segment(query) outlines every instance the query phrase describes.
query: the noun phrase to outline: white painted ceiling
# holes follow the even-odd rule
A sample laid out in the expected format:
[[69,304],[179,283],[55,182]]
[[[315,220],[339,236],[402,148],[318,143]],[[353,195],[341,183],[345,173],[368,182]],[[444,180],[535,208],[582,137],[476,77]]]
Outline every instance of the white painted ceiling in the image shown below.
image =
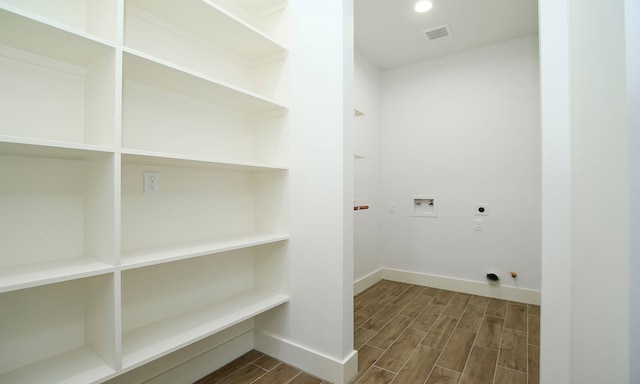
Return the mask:
[[[355,48],[380,69],[388,69],[406,65],[425,60],[456,53],[471,49],[537,33],[538,29],[537,0],[431,0],[433,7],[430,11],[421,14],[414,12],[414,5],[417,0],[354,0],[354,10]],[[443,25],[448,24],[452,35],[436,40],[428,40],[422,31]]]

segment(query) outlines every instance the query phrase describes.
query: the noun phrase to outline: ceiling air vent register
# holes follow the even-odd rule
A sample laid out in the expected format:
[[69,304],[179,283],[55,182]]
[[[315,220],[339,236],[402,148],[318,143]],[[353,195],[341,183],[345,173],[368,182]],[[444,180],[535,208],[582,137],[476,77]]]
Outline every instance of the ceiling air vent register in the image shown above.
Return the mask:
[[442,25],[431,28],[423,31],[424,34],[428,40],[433,40],[452,35],[449,27],[446,23],[445,25]]

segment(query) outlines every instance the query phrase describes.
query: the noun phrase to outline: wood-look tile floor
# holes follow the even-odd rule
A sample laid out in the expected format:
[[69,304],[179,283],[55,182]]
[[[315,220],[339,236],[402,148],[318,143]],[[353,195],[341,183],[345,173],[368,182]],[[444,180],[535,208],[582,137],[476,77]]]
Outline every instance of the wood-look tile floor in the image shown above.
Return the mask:
[[[536,306],[383,280],[356,296],[354,300],[354,348],[358,350],[358,374],[349,384],[441,384],[538,384],[540,306]],[[196,383],[201,384],[247,384],[251,383],[298,384],[328,384],[321,380],[256,351],[251,351]]]

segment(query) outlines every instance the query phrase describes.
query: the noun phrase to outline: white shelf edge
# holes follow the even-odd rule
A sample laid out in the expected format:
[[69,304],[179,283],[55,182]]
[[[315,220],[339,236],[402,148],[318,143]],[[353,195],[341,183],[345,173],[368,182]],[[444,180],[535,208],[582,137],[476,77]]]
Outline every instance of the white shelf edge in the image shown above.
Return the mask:
[[[288,110],[288,107],[253,92],[233,85],[224,81],[213,78],[154,56],[136,50],[129,47],[123,47],[123,51],[125,55],[124,71],[126,72],[126,55],[130,55],[137,59],[146,60],[154,65],[158,65],[176,73],[177,74],[191,77],[199,81],[212,87],[224,89],[229,92],[235,93],[252,100],[271,107],[270,110]],[[264,113],[269,111],[244,111],[240,109],[232,107],[225,107],[231,109],[235,109],[249,114]],[[129,78],[123,75],[123,79],[135,82],[139,81],[135,78]],[[142,83],[165,89],[161,86],[144,82]],[[168,88],[168,91],[176,92]]]
[[[202,18],[197,21],[191,20],[187,25],[184,19],[174,14],[168,14],[159,13],[154,7],[150,7],[143,2],[129,1],[127,7],[127,13],[159,25],[164,25],[164,29],[173,29],[174,33],[185,33],[198,40],[202,44],[217,51],[243,63],[249,65],[272,61],[277,58],[284,58],[288,53],[288,48],[265,33],[223,7],[205,0],[190,0],[181,2],[179,13],[183,11],[185,7],[192,7],[194,12],[199,15],[211,14],[211,22],[219,21],[225,24],[231,29],[228,35],[239,37],[243,42],[248,42],[248,46],[241,48],[243,44],[231,44],[223,37],[222,42],[216,34],[199,33],[197,29],[192,28],[193,23],[202,22]],[[164,3],[156,0],[154,6],[161,7]]]
[[289,234],[251,234],[253,235],[235,236],[211,241],[201,242],[196,242],[188,244],[179,244],[168,246],[122,252],[121,257],[121,266],[122,270],[138,268],[147,266],[192,258],[202,256],[230,251],[289,240]]
[[87,257],[82,257],[78,258],[74,258],[19,265],[3,267],[0,268],[0,293],[3,293],[57,283],[78,279],[112,273],[116,270],[116,267],[95,259]]
[[201,0],[202,2],[215,9],[242,27],[248,30],[268,42],[268,44],[272,45],[282,52],[286,52],[289,50],[287,48],[263,32],[257,29],[243,20],[231,13],[227,10],[208,0]]
[[115,147],[68,142],[52,140],[0,135],[0,153],[31,156],[68,158],[75,159],[88,159],[109,154],[115,153]]
[[289,301],[289,297],[281,294],[257,290],[253,290],[241,293],[182,314],[123,333],[122,341],[122,362],[124,370],[130,370],[177,350],[192,343],[212,335],[239,323],[249,319]]
[[25,9],[0,1],[0,9],[14,14],[44,25],[54,28],[60,31],[68,33],[112,48],[116,47],[115,42],[108,39],[71,26],[63,23],[40,15]]
[[287,4],[287,0],[280,0],[272,1],[273,4],[271,4],[267,7],[261,7],[260,10],[253,9],[253,11],[245,6],[236,4],[237,3],[242,3],[242,1],[234,0],[229,1],[227,0],[219,0],[220,3],[225,7],[230,9],[246,18],[246,19],[254,21],[259,20],[265,17],[274,13],[282,10],[286,8]]
[[123,155],[122,163],[174,166],[185,165],[216,169],[233,169],[249,171],[284,171],[288,170],[288,166],[277,164],[271,164],[252,162],[236,161],[212,158],[204,156],[187,155],[150,151],[127,148],[122,148],[121,152]]
[[[3,26],[0,20],[0,45],[24,52],[18,59],[25,59],[27,54],[32,56],[67,64],[77,69],[71,70],[71,74],[79,68],[85,69],[89,67],[96,61],[102,58],[109,52],[116,52],[116,47],[113,42],[67,26],[5,4],[0,3],[0,19],[12,18],[16,25],[10,25]],[[32,35],[41,37],[39,39],[28,37]],[[14,31],[7,29],[11,27],[15,28]]]
[[98,383],[113,375],[116,371],[89,349],[85,347],[81,347],[34,363],[11,371],[0,374],[0,382],[7,384],[11,384],[18,383],[22,384],[43,383],[75,383],[79,384]]

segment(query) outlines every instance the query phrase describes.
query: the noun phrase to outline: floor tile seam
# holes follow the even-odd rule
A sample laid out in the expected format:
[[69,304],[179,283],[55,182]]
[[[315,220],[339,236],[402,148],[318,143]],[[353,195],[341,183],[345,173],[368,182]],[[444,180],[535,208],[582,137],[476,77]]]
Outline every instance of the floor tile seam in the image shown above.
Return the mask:
[[369,345],[369,347],[378,349],[383,351],[371,364],[363,374],[358,380],[359,381],[366,373],[367,372],[374,366],[387,351],[389,349],[385,349]]
[[[382,349],[386,352],[399,338],[408,328],[409,330],[409,324],[410,326],[411,322],[404,328],[402,330],[393,340],[389,346],[385,348],[383,348],[369,344],[368,345],[368,341],[369,341],[379,334],[384,328],[389,323],[398,316],[403,316],[398,314],[382,327],[379,331],[375,331],[375,334],[365,342],[365,344],[370,346],[371,347],[375,347],[381,349]],[[407,315],[402,317],[407,317],[408,319]]]
[[393,374],[394,376],[394,381],[395,379],[395,378],[398,374],[401,371],[395,372],[389,369],[384,368],[374,364],[372,367],[375,367],[382,370]]
[[[380,298],[386,294],[391,290],[389,289],[385,289],[385,290],[381,292],[374,297],[369,300],[364,304],[363,305],[361,309],[362,309],[373,302],[375,300]],[[354,296],[354,301],[357,297],[359,296]],[[363,294],[364,292],[360,293]]]
[[515,369],[507,367],[508,366],[501,365],[498,363],[497,362],[497,367],[503,368],[506,369],[510,369],[516,372],[518,372],[524,374],[528,377],[528,372],[526,371],[522,371]]
[[[511,328],[503,327],[503,330],[500,342],[500,348],[498,357],[498,361],[496,363],[496,371],[498,366],[509,369],[508,367],[501,365],[500,366],[499,360],[500,354],[502,351],[502,341],[504,337],[504,333],[506,330],[510,330],[517,333],[524,333],[528,338],[528,332],[522,332]],[[525,348],[525,354],[527,363],[526,366],[526,371],[524,372],[516,370],[515,371],[522,373],[524,373],[527,377],[527,381],[528,379],[528,348]]]
[[251,384],[255,383],[259,380],[261,379],[270,372],[269,370],[265,370],[265,369],[259,366],[252,363],[250,363],[257,367],[265,371],[264,373],[255,379],[248,383],[246,384]]
[[[413,300],[411,300],[400,309],[398,313],[402,312],[406,308],[420,295],[416,295],[416,296],[411,299]],[[428,303],[424,306],[428,305]],[[394,303],[389,303],[392,304]],[[396,303],[395,305],[397,305]]]
[[[465,370],[466,370],[469,363],[470,357],[473,350],[474,346],[476,346],[476,341],[480,332],[476,331],[474,339],[471,345],[471,349],[469,351],[467,355],[467,358],[463,367],[463,369],[461,373],[461,381],[464,376]],[[499,351],[496,357],[496,365],[497,363],[497,358],[498,360]],[[495,370],[494,372],[494,379],[495,377]],[[481,348],[483,347],[477,346]]]
[[[531,346],[529,345],[535,346],[539,346],[539,333],[538,336],[538,345],[530,343],[530,332],[531,330],[529,325],[528,316],[527,318],[527,346]],[[528,347],[527,349],[527,362],[528,360]],[[534,315],[529,315],[532,316],[536,316]],[[539,325],[538,328],[539,330]]]
[[[387,306],[390,304],[388,304],[383,306],[375,312],[370,316],[366,319],[368,320]],[[359,310],[354,312],[354,316],[358,314],[358,313],[366,308],[366,306],[365,306]],[[367,306],[369,305],[368,303]]]
[[500,337],[499,343],[498,354],[496,362],[494,369],[494,377],[491,384],[495,384],[495,380],[498,366],[499,366],[500,357],[502,350],[502,342],[504,337],[504,333],[506,328],[505,326],[506,320],[506,309],[505,311],[505,315],[503,323],[502,331]]
[[[434,363],[429,372],[428,375],[426,375],[425,379],[422,384],[426,384],[429,379],[433,373],[437,366],[435,362]],[[440,351],[440,355],[441,353],[443,351]],[[439,359],[439,354],[438,357]],[[436,361],[437,363],[437,358]],[[401,384],[400,382],[399,384]]]
[[[442,355],[442,354],[448,345],[449,342],[453,334],[454,333],[458,323],[459,323],[459,318],[458,321],[456,324],[456,325],[449,335],[445,343],[440,351],[441,351],[441,353],[436,361],[436,365]],[[436,321],[437,322],[440,317],[445,315],[440,314],[436,320],[432,325],[430,329],[427,333],[427,335],[432,328]]]
[[528,331],[522,331],[512,328],[504,326],[504,329],[506,329],[510,330],[519,334],[523,334],[527,335],[527,339],[528,337]]
[[[436,366],[439,361],[440,357],[441,358],[444,351],[447,347],[449,342],[450,342],[451,338],[455,332],[460,321],[460,318],[459,318],[453,330],[447,339],[447,340],[441,351],[440,355],[439,356],[437,361],[436,359]],[[467,356],[467,361],[468,359],[470,354],[470,350]],[[475,338],[477,338],[477,333],[476,331],[476,336],[474,337],[474,341],[475,343]],[[462,377],[462,372],[458,372],[459,373],[461,374],[461,379]],[[462,329],[461,330],[469,332],[469,331]],[[466,360],[465,362],[465,367],[466,365]],[[464,368],[463,366],[463,370],[464,372]],[[451,371],[457,372],[453,370]],[[472,346],[473,348],[473,343]]]
[[[529,338],[530,332],[529,321],[529,317],[527,314],[525,325],[526,323],[526,335],[525,356],[525,376],[528,383],[529,373]],[[526,307],[528,314],[528,304]]]
[[[490,350],[500,352],[500,348],[495,348],[484,346],[485,345],[476,344],[474,339],[474,343],[473,346],[476,346],[481,348]],[[476,337],[477,339],[477,336]]]
[[[391,347],[409,327],[410,322],[393,340],[390,345],[386,348],[383,348],[366,343],[365,344],[371,347],[374,347],[385,351],[383,353],[381,356],[385,354]],[[371,337],[368,341],[369,341],[380,333],[384,327],[379,331],[377,331],[375,335]],[[421,342],[424,338],[424,335],[421,340]]]
[[[402,306],[402,308],[398,311],[398,315],[399,314],[413,302],[422,292],[421,293],[414,296],[413,299],[406,304]],[[433,301],[434,297],[432,297],[431,300],[430,299],[428,303],[426,303],[418,315],[427,307],[427,305]],[[423,287],[422,290],[423,292],[425,287]],[[408,317],[410,316],[405,316]]]
[[278,363],[273,368],[269,369],[266,368],[254,363],[257,366],[261,368],[267,370],[265,371],[269,372],[273,370],[279,366],[285,363],[282,362],[282,361],[275,359]]
[[[375,347],[367,343],[371,340],[371,339],[377,335],[380,331],[376,332],[375,331],[371,331],[372,332],[374,332],[374,334],[367,339],[359,349],[358,347],[358,351],[361,347],[362,349],[362,346],[367,345]],[[369,331],[368,329],[364,328],[357,328],[359,329],[363,329]],[[355,333],[356,329],[355,331],[354,329],[354,335]],[[354,341],[355,343],[355,340]]]
[[[527,304],[520,303],[512,301],[507,301],[507,309],[505,312],[505,326],[506,324],[507,316],[507,312],[510,304],[523,305],[525,306],[525,323],[527,330],[528,328],[528,308]],[[518,331],[515,328],[508,328],[511,329]]]
[[[456,328],[457,330],[461,321],[469,306],[471,305],[473,305],[468,302],[459,318],[459,320],[457,324],[456,323]],[[477,334],[479,330],[479,325],[477,330],[475,330],[476,336],[477,338]],[[470,331],[470,330],[463,328],[459,328],[465,330]],[[483,314],[483,319],[484,317],[484,312]],[[475,343],[475,338],[474,341]]]
[[511,368],[503,366],[496,365],[496,367],[499,367],[505,370],[511,371],[516,373],[525,374],[527,377],[528,375],[528,373],[523,372],[516,369]]
[[[375,364],[389,351],[389,349],[393,343],[390,344],[388,348],[382,348],[367,344],[370,347],[379,349],[383,351],[378,358],[376,358],[367,369],[358,380],[358,383],[364,376],[364,375],[374,367],[377,367],[386,371],[393,372],[383,368],[379,367]],[[398,338],[396,338],[393,342],[395,343]],[[396,379],[395,377],[390,381],[392,381]]]
[[[255,361],[264,356],[264,354],[262,354],[262,355],[242,365],[227,375],[213,383],[212,384],[220,383],[227,379],[239,371],[243,368],[251,364]],[[225,365],[219,368],[220,369],[232,363],[234,361],[232,361]],[[206,377],[215,373],[218,370],[212,372],[208,375],[204,377]]]
[[[381,294],[383,295],[379,295],[367,301],[365,302],[367,303],[363,303],[362,308],[360,308],[360,310],[364,309],[366,306],[372,303],[377,299],[378,299],[385,294]],[[355,298],[354,299],[355,301]]]
[[301,371],[299,372],[286,382],[283,384],[287,384],[290,383],[297,377],[303,374],[303,372]]
[[[384,309],[384,307],[383,307],[365,320],[363,322],[361,326],[357,327],[366,329],[371,330],[371,329],[363,327],[362,325],[365,324],[368,321]],[[386,323],[385,324],[386,326]]]
[[[378,333],[379,332],[391,322],[391,320],[395,319],[396,317],[400,315],[400,314],[409,303],[398,310],[393,317],[386,322],[380,329],[376,331],[372,329],[366,328],[361,326],[357,328],[362,328],[370,331]],[[363,322],[363,324],[370,320],[373,317],[382,311],[383,309],[392,304],[393,303],[389,303],[381,308],[369,317]],[[386,295],[386,292],[390,290],[388,289],[385,293]],[[408,286],[405,290],[409,288]],[[360,310],[364,309],[364,307],[361,309]],[[355,315],[357,312],[353,314]],[[403,317],[407,317],[409,316],[405,316]],[[373,337],[376,335],[372,336]]]
[[[418,348],[422,345],[422,342],[426,336],[426,332],[422,338],[421,338],[407,358],[405,360],[400,368],[397,373],[396,376],[400,373],[407,363],[415,353],[417,353]],[[442,350],[439,350],[439,351],[438,360],[442,352]],[[438,350],[438,349],[427,346],[428,347],[435,350]],[[435,367],[435,362],[434,365]]]
[[[377,333],[381,332],[384,327],[385,327],[398,316],[402,316],[403,315],[400,315],[400,311],[398,311],[398,312],[394,314],[394,316],[389,319],[378,331],[363,327],[358,327],[361,328],[366,329]],[[408,316],[404,316],[402,317],[406,317]],[[405,329],[406,331],[406,326]],[[408,325],[407,326],[408,328]]]
[[462,379],[462,374],[454,370],[438,365],[437,362],[434,365],[430,374],[427,378],[423,384],[427,384],[426,383],[435,369],[438,368],[452,373],[459,374],[460,376],[460,382]]
[[[425,335],[421,340],[419,345],[422,345],[422,343],[426,337],[433,328],[438,321],[441,316],[446,316],[441,313],[437,317],[426,331]],[[440,348],[441,353],[444,349],[444,346],[441,350]],[[431,348],[436,349],[438,348],[435,348],[431,347]],[[448,340],[447,338],[447,342],[448,344]],[[411,328],[414,329],[416,328]],[[446,347],[446,342],[445,345]]]
[[[361,382],[362,378],[366,376],[366,375],[372,368],[376,366],[375,364],[380,358],[384,353],[384,351],[364,372],[358,377],[357,381],[348,384],[356,384]],[[360,373],[359,372],[355,374],[357,375],[356,376]]]
[[[416,319],[426,310],[428,306],[431,302],[431,301],[425,305],[422,309],[414,318],[414,320]],[[435,305],[437,305],[436,303]]]

